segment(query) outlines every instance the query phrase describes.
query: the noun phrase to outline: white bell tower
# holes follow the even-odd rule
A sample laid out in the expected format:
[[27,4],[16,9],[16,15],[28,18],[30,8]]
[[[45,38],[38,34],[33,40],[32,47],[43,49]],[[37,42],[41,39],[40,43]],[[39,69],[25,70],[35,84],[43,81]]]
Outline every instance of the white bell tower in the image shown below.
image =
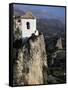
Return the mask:
[[35,34],[36,28],[36,19],[32,14],[31,12],[27,12],[24,16],[21,16],[21,26],[22,34],[22,38],[26,38],[30,37],[34,32]]

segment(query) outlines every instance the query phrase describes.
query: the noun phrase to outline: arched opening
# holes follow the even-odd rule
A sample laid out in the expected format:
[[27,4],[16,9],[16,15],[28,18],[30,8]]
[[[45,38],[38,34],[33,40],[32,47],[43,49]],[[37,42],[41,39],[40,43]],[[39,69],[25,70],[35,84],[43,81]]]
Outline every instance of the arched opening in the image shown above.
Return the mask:
[[30,23],[28,22],[26,23],[27,29],[30,29]]

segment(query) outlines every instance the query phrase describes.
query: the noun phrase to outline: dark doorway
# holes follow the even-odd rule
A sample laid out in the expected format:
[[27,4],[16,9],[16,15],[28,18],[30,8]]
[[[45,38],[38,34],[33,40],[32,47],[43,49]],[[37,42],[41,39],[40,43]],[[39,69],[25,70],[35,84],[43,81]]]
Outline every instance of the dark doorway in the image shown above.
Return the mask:
[[28,22],[25,24],[27,25],[27,29],[30,29],[30,23]]

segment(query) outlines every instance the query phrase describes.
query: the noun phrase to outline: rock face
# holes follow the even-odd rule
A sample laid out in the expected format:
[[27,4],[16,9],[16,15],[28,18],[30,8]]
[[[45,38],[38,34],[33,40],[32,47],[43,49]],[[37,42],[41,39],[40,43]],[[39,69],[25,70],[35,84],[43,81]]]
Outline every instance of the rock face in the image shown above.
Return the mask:
[[59,49],[63,49],[62,45],[62,41],[60,37],[57,41],[56,47]]
[[14,57],[13,70],[13,85],[26,85],[45,84],[47,83],[47,57],[45,48],[45,44],[43,34],[39,34],[41,35],[35,36],[30,37],[27,41],[22,47],[18,48],[14,48],[14,52],[12,53],[14,53]]

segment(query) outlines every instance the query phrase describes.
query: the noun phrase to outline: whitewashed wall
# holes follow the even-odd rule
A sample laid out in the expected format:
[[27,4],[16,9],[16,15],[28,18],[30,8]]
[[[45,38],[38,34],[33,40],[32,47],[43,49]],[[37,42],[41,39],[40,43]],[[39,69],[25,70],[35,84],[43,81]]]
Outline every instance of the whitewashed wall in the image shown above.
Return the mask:
[[[22,33],[22,38],[29,37],[33,34],[31,33],[34,33],[36,29],[36,19],[21,19],[22,27],[21,25]],[[27,25],[26,24],[28,21],[30,24],[30,29],[27,29]]]

